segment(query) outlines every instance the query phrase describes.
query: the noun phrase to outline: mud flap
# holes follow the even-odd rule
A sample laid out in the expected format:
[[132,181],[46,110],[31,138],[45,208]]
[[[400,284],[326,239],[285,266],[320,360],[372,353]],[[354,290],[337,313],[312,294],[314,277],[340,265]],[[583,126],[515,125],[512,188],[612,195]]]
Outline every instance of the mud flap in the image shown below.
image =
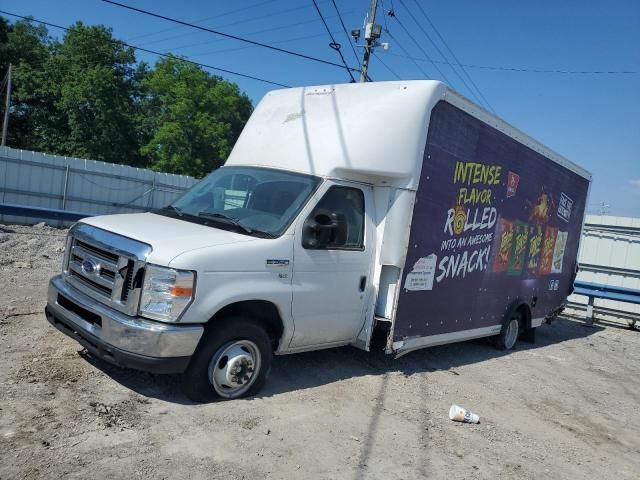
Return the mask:
[[537,328],[526,328],[521,337],[521,340],[525,342],[533,344],[534,342],[535,344],[535,336]]

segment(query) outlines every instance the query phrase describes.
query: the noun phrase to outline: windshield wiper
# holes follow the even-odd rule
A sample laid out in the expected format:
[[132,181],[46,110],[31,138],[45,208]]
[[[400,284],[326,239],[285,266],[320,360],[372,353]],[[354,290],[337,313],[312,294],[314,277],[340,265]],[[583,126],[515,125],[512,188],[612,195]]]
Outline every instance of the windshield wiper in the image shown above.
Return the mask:
[[231,224],[238,227],[244,231],[249,234],[253,233],[252,229],[241,224],[238,219],[231,217],[221,213],[211,213],[201,212],[196,216],[204,218],[208,218],[216,220],[221,220]]
[[166,210],[168,210],[170,209],[174,211],[179,215],[177,216],[183,217],[184,215],[183,211],[180,208],[173,205],[167,205],[169,206],[163,208]]

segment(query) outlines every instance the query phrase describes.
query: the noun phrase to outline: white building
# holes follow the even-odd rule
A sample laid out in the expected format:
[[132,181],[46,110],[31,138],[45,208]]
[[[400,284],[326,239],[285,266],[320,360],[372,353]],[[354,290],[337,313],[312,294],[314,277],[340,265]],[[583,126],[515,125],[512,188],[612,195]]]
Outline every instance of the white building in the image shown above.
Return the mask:
[[[621,217],[602,215],[587,215],[583,232],[579,256],[579,270],[577,281],[622,287],[640,290],[640,218]],[[597,319],[614,320],[640,320],[640,305],[604,299],[595,299],[594,310]],[[583,315],[588,301],[587,297],[579,295],[569,296],[570,306],[567,313]]]

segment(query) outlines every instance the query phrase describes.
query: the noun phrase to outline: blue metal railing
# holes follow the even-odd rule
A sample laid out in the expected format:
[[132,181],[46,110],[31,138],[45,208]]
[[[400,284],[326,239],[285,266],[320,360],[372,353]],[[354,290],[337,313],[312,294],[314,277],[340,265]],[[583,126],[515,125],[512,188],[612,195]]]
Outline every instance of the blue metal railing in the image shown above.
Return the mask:
[[56,220],[69,221],[73,222],[93,215],[86,213],[77,212],[40,207],[9,204],[0,204],[0,215],[9,215],[25,217],[43,218],[47,219]]
[[574,293],[576,294],[593,297],[619,301],[637,304],[640,304],[640,290],[615,286],[579,281],[574,282]]
[[[596,298],[611,300],[636,304],[640,304],[640,290],[622,287],[594,283],[581,281],[576,281],[574,284],[574,293],[579,295],[588,296],[588,301],[586,317],[587,324],[593,324],[594,320],[594,302]],[[635,319],[628,324],[632,327],[635,323]]]

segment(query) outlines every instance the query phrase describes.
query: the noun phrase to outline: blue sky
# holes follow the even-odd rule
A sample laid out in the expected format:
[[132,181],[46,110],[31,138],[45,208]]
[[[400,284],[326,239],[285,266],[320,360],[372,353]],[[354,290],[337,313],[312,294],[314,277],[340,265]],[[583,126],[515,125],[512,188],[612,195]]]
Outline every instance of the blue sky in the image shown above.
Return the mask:
[[[598,213],[604,201],[610,214],[640,217],[640,73],[621,75],[574,75],[534,73],[468,68],[469,73],[498,116],[594,173],[589,210]],[[640,71],[640,2],[636,0],[610,0],[604,3],[573,0],[532,2],[501,0],[418,0],[460,61],[464,64],[549,70],[610,71]],[[104,24],[112,28],[116,37],[142,47],[184,55],[193,60],[295,86],[345,82],[350,80],[344,70],[229,40],[109,5],[98,0],[0,0],[0,8],[65,26],[79,19],[88,24]],[[339,63],[338,55],[327,46],[330,41],[311,0],[180,0],[119,0],[130,5],[321,58]],[[401,28],[405,27],[432,59],[442,59],[413,20],[418,19],[428,34],[438,41],[413,0],[379,0],[386,11],[393,7],[398,19],[385,16],[392,38],[384,32],[382,40],[391,44],[388,53],[377,50],[382,59],[401,79],[442,78],[432,64],[418,59],[421,70],[405,55],[424,59],[424,54]],[[316,0],[350,65],[357,65],[330,0]],[[370,0],[335,0],[348,30],[361,26]],[[273,86],[223,74],[234,82],[256,103]],[[374,56],[369,73],[375,81],[396,79]],[[467,96],[471,94],[447,65],[438,65],[453,87]],[[138,59],[155,62],[154,55],[138,53]],[[385,25],[381,7],[378,20]],[[50,29],[53,36],[61,33]]]

